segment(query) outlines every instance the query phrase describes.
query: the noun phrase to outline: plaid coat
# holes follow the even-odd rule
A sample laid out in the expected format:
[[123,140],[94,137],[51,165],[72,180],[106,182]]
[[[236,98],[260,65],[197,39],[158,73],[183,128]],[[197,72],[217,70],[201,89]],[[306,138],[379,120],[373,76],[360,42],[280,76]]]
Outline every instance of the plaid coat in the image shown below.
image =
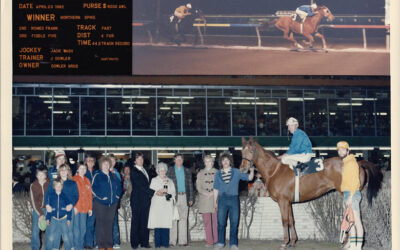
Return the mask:
[[[194,203],[194,192],[192,178],[190,170],[186,168],[184,168],[185,178],[185,186],[187,202],[188,204],[190,201]],[[176,190],[178,190],[177,184],[177,180],[175,172],[174,166],[168,168],[167,177],[171,179],[174,183]],[[178,199],[178,191],[176,191],[176,198],[175,196],[176,202]]]

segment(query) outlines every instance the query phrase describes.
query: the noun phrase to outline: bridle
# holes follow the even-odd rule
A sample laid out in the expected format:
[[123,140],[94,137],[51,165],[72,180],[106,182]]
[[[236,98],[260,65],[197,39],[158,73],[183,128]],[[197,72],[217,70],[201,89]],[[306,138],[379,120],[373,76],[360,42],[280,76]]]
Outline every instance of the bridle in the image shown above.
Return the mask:
[[251,160],[248,159],[243,157],[242,159],[248,161],[250,164],[250,168],[251,168],[255,165],[253,164],[254,162],[255,156],[257,152],[257,149],[255,144],[254,146],[253,155]]

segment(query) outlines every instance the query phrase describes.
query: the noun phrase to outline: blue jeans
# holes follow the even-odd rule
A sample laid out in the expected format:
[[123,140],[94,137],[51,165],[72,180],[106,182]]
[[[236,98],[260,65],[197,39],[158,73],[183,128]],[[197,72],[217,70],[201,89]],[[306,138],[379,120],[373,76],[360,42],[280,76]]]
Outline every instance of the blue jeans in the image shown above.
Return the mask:
[[74,208],[72,208],[72,213],[70,225],[68,228],[69,234],[69,238],[71,242],[71,247],[73,247],[74,241],[74,231],[73,233],[74,229],[75,219],[76,216],[74,212]]
[[227,216],[229,212],[230,230],[230,238],[229,243],[230,247],[234,245],[238,246],[238,235],[239,213],[239,200],[238,196],[218,196],[218,210],[217,214],[218,226],[218,244],[225,245],[225,233],[227,222]]
[[66,250],[70,250],[72,247],[72,242],[70,237],[69,228],[67,224],[67,218],[62,219],[60,220],[53,218],[51,218],[50,225],[47,230],[47,234],[49,234],[48,239],[50,244],[46,247],[51,247],[48,249],[60,249],[60,242],[61,236],[64,243],[64,249]]
[[116,209],[116,213],[114,217],[113,226],[113,245],[119,244],[117,245],[120,245],[121,244],[120,239],[119,225],[118,222],[119,220],[118,209]]
[[86,231],[84,239],[84,246],[91,247],[97,246],[96,236],[95,227],[95,214],[93,209],[92,211],[92,216],[88,216],[87,218],[86,225]]
[[154,231],[154,243],[156,248],[160,247],[164,247],[169,248],[169,234],[170,229],[168,228],[155,228]]
[[[38,222],[40,215],[35,212],[37,211],[33,210],[32,213],[32,228],[31,245],[31,249],[34,250],[40,250],[41,246],[40,238],[41,232],[38,226]],[[45,208],[41,210],[46,214]]]
[[[362,198],[361,193],[360,191],[357,191],[353,194],[351,206],[354,212],[355,211],[360,211],[360,203]],[[350,195],[350,191],[343,191],[344,196],[343,199],[343,206],[345,209],[345,204],[348,199],[349,199]]]
[[86,229],[86,223],[88,215],[87,213],[79,213],[75,215],[75,219],[73,227],[73,235],[74,233],[73,245],[75,249],[76,250],[83,250],[84,246],[84,240]]

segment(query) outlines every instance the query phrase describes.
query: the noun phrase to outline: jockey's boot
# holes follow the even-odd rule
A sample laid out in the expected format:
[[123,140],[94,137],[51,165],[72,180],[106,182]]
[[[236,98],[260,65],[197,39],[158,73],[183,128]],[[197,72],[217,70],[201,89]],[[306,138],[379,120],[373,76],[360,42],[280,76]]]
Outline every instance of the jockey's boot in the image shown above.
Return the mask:
[[304,170],[305,166],[305,164],[300,162],[298,162],[295,168],[299,169],[300,171],[300,172]]

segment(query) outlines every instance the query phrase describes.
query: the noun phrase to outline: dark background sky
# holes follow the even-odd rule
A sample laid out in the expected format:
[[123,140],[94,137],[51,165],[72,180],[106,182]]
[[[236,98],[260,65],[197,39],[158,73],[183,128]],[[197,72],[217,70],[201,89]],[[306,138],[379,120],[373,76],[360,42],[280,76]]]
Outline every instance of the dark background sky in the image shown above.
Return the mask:
[[[157,1],[160,1],[161,9],[161,14],[171,14],[177,6],[191,2],[193,7],[201,9],[206,14],[221,14],[225,15],[232,14],[238,15],[239,14],[247,15],[256,14],[272,14],[279,10],[294,10],[299,6],[305,4],[309,4],[310,0],[191,0],[184,1],[180,0],[133,0],[133,18],[137,20],[147,18],[145,19],[150,19],[155,16],[156,10],[156,5]],[[385,0],[322,0],[315,2],[319,5],[326,5],[334,15],[344,14],[359,15],[385,15]]]

